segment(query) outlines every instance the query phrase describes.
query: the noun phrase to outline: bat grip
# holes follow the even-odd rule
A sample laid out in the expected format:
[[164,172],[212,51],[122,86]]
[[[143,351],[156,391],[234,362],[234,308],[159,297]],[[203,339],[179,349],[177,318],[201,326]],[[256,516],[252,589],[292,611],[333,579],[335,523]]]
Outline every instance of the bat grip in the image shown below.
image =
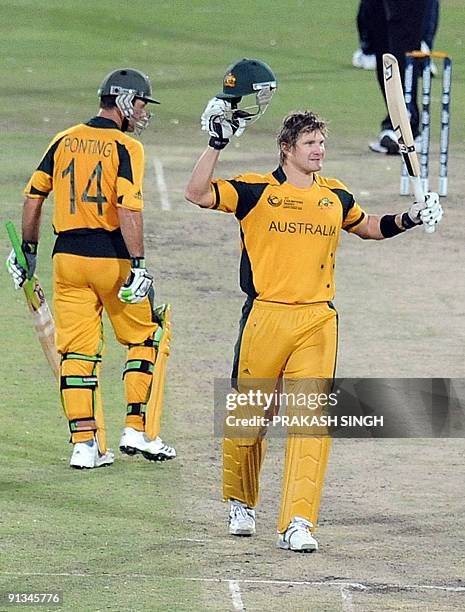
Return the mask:
[[[415,202],[425,202],[425,195],[420,177],[416,176],[411,177],[412,184],[414,192]],[[426,233],[434,233],[435,227],[424,224],[424,229]]]
[[5,225],[6,229],[12,245],[17,260],[19,264],[24,270],[28,271],[28,266],[26,258],[22,250],[21,244],[20,240],[16,231],[15,225],[11,221],[7,221]]

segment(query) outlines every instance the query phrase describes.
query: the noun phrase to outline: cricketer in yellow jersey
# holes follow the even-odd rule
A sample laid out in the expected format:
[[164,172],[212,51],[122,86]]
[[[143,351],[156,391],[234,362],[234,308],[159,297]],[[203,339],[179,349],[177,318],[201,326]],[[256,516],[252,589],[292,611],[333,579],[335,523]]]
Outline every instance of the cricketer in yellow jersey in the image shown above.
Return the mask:
[[[56,347],[61,356],[60,375],[60,394],[65,413],[68,418],[73,449],[70,465],[75,468],[92,468],[112,464],[115,456],[106,446],[105,431],[99,384],[99,371],[104,346],[102,315],[106,311],[119,342],[128,347],[126,367],[123,373],[127,406],[126,423],[120,443],[121,452],[132,455],[138,453],[153,461],[172,459],[176,456],[175,449],[163,443],[156,430],[146,436],[146,410],[161,410],[161,405],[152,406],[149,401],[156,358],[156,333],[163,324],[163,313],[154,308],[153,278],[145,268],[143,229],[143,194],[144,154],[143,145],[129,134],[140,133],[148,124],[150,115],[145,108],[148,103],[159,103],[152,98],[151,83],[146,75],[135,69],[116,69],[106,76],[99,89],[100,109],[96,117],[61,132],[53,139],[25,189],[22,234],[29,275],[34,273],[42,205],[50,192],[54,192],[53,228],[57,236],[53,252],[54,310],[56,325]],[[17,287],[25,281],[26,273],[11,253],[7,264]],[[160,414],[156,414],[152,422],[158,423]]]
[[[242,312],[239,335],[235,350],[232,378],[240,390],[254,389],[265,380],[269,381],[268,391],[272,391],[280,381],[289,381],[291,387],[316,383],[310,379],[333,379],[335,371],[337,346],[337,314],[333,305],[335,256],[341,229],[365,239],[379,240],[395,236],[423,223],[434,225],[440,222],[442,211],[437,194],[429,193],[425,203],[414,203],[407,212],[380,216],[367,214],[342,182],[319,175],[325,155],[326,123],[310,111],[290,113],[284,120],[278,136],[280,164],[276,170],[264,175],[249,173],[228,180],[212,179],[220,151],[234,134],[242,134],[250,121],[244,113],[234,114],[234,106],[238,101],[221,94],[209,102],[202,118],[202,126],[211,136],[209,145],[197,162],[186,189],[186,199],[201,207],[235,214],[240,226],[241,245],[240,284],[247,297]],[[278,546],[284,549],[310,552],[319,549],[314,535],[330,445],[329,437],[299,435],[288,430],[281,503],[278,521]],[[264,427],[250,427],[245,437],[225,437],[223,448],[223,498],[230,502],[229,533],[233,535],[251,535],[255,533],[255,508],[258,502],[260,471],[265,453]],[[253,87],[241,95],[253,93]],[[223,93],[227,93],[226,78]]]

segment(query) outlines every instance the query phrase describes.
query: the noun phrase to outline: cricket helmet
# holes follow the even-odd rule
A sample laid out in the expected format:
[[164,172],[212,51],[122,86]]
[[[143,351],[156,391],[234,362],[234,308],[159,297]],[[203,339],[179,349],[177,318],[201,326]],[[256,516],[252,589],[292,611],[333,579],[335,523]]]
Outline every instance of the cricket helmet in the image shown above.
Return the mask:
[[268,87],[273,90],[276,89],[276,78],[270,67],[265,63],[259,60],[245,58],[228,67],[223,79],[223,91],[216,96],[219,98],[227,100],[236,98],[240,98],[247,95],[255,94],[263,88]]
[[105,76],[98,90],[98,96],[111,95],[131,95],[135,98],[138,98],[148,103],[154,103],[159,104],[158,101],[152,98],[152,90],[150,81],[148,76],[136,69],[125,68],[114,70]]
[[[262,116],[269,104],[277,87],[276,77],[270,67],[265,63],[259,60],[243,58],[243,59],[235,63],[228,67],[223,78],[223,90],[215,97],[225,100],[231,104],[232,110],[232,118],[241,118],[246,120],[249,124],[254,122]],[[244,96],[252,95],[255,94],[255,104],[239,108],[238,105]]]
[[152,90],[150,81],[148,76],[136,69],[125,68],[114,70],[107,75],[102,82],[98,90],[99,97],[108,96],[115,96],[115,103],[117,107],[121,112],[124,118],[122,128],[123,131],[133,132],[138,136],[148,126],[151,115],[146,109],[134,109],[134,101],[138,99],[148,103],[154,103],[159,104],[159,102],[152,97]]

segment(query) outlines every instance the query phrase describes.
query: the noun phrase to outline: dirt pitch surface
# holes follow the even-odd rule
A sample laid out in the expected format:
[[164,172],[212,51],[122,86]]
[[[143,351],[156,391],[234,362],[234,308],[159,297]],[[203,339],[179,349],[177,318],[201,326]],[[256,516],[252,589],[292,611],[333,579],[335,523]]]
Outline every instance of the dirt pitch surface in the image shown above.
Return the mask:
[[[262,498],[257,514],[257,535],[252,538],[232,538],[227,535],[227,507],[220,502],[221,464],[220,442],[213,437],[213,378],[228,377],[243,297],[237,283],[239,241],[235,218],[224,214],[199,210],[183,202],[182,194],[188,172],[203,144],[197,148],[161,147],[146,154],[156,158],[146,188],[156,207],[146,214],[147,245],[156,273],[160,299],[173,302],[175,337],[171,362],[168,403],[175,425],[182,478],[177,511],[190,536],[181,552],[186,557],[185,575],[176,579],[201,581],[203,597],[199,610],[419,610],[440,611],[465,609],[464,552],[465,541],[464,460],[463,439],[377,440],[338,440],[334,443],[320,517],[318,535],[321,548],[317,555],[300,555],[275,549],[275,532],[283,454],[282,441],[272,439],[262,477]],[[458,173],[465,160],[452,152],[451,195],[443,203],[447,213],[440,231],[429,237],[421,229],[383,243],[365,242],[344,234],[338,253],[336,306],[341,318],[338,376],[395,377],[463,377],[465,287],[460,265],[463,240],[463,179]],[[362,206],[372,213],[395,212],[406,208],[411,199],[398,196],[399,159],[367,153],[365,142],[342,142],[330,148],[323,174],[340,178],[355,193]],[[217,174],[226,178],[241,171],[274,169],[275,157],[249,142],[224,152]]]

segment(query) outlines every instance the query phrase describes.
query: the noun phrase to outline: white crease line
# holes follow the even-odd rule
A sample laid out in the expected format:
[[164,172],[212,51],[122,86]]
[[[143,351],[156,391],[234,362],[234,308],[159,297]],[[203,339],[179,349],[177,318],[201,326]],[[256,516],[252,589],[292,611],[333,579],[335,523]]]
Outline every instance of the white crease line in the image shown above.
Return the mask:
[[209,540],[203,539],[189,538],[185,537],[187,538],[177,538],[173,541],[182,542],[186,542],[203,543],[207,543],[211,541]]
[[341,594],[342,602],[342,612],[354,612],[354,607],[352,597],[352,591],[349,587],[345,586],[341,586],[340,590]]
[[242,600],[241,591],[237,580],[228,580],[229,589],[231,596],[234,609],[242,611],[246,610],[246,609]]
[[[465,593],[465,587],[460,587],[433,585],[382,583],[375,583],[365,584],[354,582],[335,580],[310,581],[257,579],[240,579],[232,580],[240,584],[256,584],[306,586],[339,587],[345,587],[358,590],[387,590],[392,588],[402,590],[436,590],[448,592]],[[51,572],[0,572],[0,576],[9,576],[18,578],[25,577],[77,577],[100,578],[112,578],[119,579],[123,577],[123,574],[63,572],[59,573]],[[131,578],[153,579],[155,578],[160,579],[198,582],[219,583],[229,582],[233,579],[222,578],[169,576],[165,575],[153,574],[132,573]]]
[[161,207],[163,211],[167,211],[171,210],[171,206],[170,201],[168,195],[168,191],[166,182],[164,176],[164,171],[162,162],[158,158],[154,157],[153,162],[155,173],[156,181],[160,197],[161,203]]
[[340,589],[342,601],[342,612],[354,612],[355,610],[353,599],[353,591],[366,591],[370,588],[358,583],[349,583],[341,586]]

